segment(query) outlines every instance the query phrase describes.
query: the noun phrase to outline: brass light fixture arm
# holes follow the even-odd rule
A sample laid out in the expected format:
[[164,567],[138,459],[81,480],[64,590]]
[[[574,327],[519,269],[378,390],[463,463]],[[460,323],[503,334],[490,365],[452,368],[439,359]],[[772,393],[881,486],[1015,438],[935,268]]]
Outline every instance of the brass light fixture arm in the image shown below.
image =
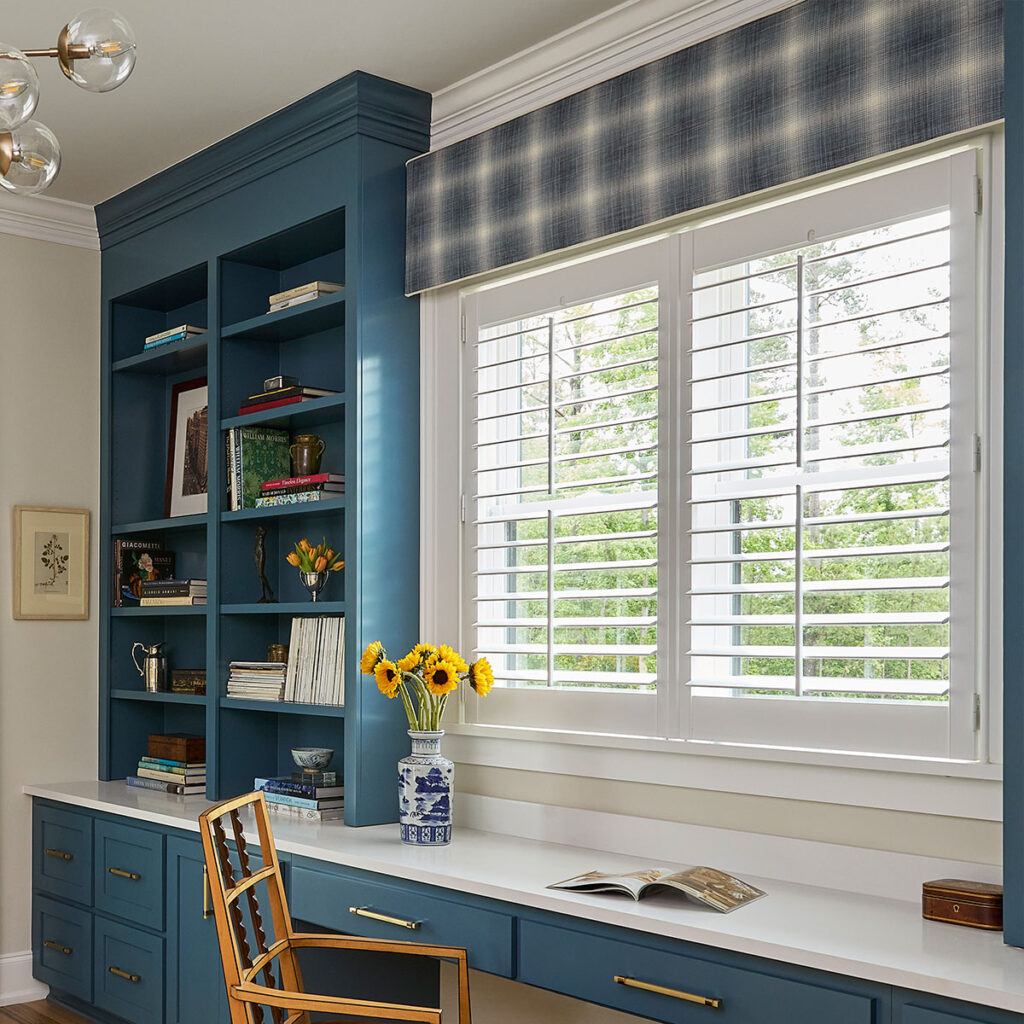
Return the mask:
[[69,40],[69,30],[66,24],[59,34],[57,46],[52,48],[29,50],[22,50],[26,57],[44,57],[57,59],[64,74],[70,78],[72,62],[77,59],[88,59],[91,55],[90,47],[83,44],[71,44]]
[[0,177],[5,177],[10,169],[11,165],[19,158],[14,149],[13,137],[10,132],[0,133]]

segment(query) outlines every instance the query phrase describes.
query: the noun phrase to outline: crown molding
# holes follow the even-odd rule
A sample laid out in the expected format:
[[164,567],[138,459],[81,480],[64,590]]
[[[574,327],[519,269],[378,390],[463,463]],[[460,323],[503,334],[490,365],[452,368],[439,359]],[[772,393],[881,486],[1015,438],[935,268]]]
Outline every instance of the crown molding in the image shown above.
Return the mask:
[[293,161],[357,134],[404,147],[412,154],[425,151],[431,99],[428,94],[357,70],[311,94],[158,173],[95,207],[103,249],[150,229],[280,168],[286,160]]
[[628,1],[433,94],[431,149],[439,149],[708,38],[798,3],[803,0],[692,0],[682,11],[678,0],[626,0]]
[[19,196],[0,190],[0,233],[79,247],[98,251],[100,246],[94,209],[89,205],[43,196]]

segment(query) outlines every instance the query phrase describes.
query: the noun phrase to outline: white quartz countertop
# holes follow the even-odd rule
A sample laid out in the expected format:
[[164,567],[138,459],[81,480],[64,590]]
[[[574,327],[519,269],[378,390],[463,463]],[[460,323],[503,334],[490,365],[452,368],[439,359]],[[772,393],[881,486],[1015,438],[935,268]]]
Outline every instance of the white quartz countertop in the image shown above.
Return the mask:
[[[275,817],[272,824],[279,851],[593,921],[1024,1013],[1024,949],[1004,945],[1002,934],[923,920],[919,904],[742,874],[769,895],[730,914],[720,914],[669,892],[635,902],[620,897],[589,895],[546,889],[547,885],[587,870],[631,870],[652,865],[635,857],[457,827],[450,847],[416,848],[400,843],[397,825],[351,828],[339,823],[291,823]],[[209,804],[204,797],[178,797],[125,786],[123,782],[86,782],[24,786],[27,795],[198,833],[198,814]],[[714,866],[730,869],[727,848]]]

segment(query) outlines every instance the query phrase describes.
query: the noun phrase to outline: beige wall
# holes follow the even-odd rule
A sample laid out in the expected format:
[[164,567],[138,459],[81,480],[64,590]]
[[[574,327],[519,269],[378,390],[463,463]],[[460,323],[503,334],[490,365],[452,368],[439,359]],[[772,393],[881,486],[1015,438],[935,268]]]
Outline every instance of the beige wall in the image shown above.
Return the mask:
[[[99,392],[99,252],[0,233],[0,620],[0,955],[26,951],[30,942],[30,801],[20,790],[25,782],[96,777],[97,717],[97,551]],[[90,620],[86,621],[14,621],[12,617],[11,506],[16,504],[86,507],[92,511]]]

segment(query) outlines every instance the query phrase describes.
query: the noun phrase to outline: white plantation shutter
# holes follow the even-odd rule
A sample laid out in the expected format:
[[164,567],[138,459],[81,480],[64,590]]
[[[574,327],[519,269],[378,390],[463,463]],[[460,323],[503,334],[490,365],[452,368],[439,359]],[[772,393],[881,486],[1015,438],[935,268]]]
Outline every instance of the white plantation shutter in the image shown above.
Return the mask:
[[497,686],[621,690],[654,689],[657,680],[658,324],[657,287],[646,287],[575,303],[543,315],[522,317],[479,330],[474,346],[473,570],[476,652],[492,661]]

